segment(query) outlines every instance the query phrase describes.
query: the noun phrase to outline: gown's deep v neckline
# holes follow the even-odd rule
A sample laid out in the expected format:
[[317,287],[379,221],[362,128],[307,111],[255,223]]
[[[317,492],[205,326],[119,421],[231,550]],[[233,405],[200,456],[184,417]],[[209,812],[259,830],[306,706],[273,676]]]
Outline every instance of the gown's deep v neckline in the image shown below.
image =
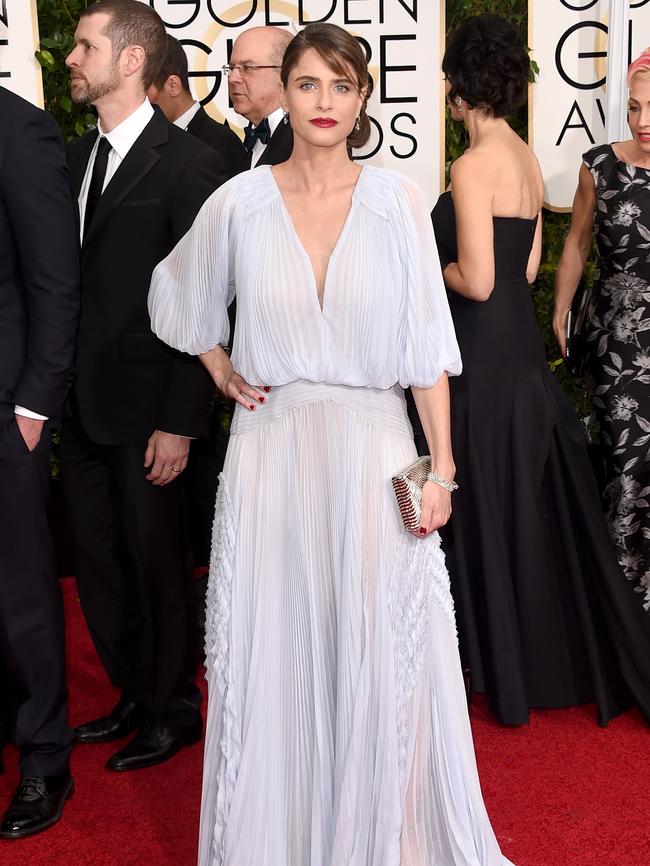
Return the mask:
[[324,275],[322,296],[319,297],[318,284],[312,259],[300,238],[278,183],[269,164],[268,170],[278,194],[282,213],[289,227],[296,246],[306,262],[311,279],[313,291],[312,296],[319,314],[323,316],[325,312],[325,305],[328,294],[328,281],[332,263],[348,231],[356,201],[356,196],[360,181],[366,166],[362,166],[354,185],[350,199],[350,205],[340,231],[328,259]]

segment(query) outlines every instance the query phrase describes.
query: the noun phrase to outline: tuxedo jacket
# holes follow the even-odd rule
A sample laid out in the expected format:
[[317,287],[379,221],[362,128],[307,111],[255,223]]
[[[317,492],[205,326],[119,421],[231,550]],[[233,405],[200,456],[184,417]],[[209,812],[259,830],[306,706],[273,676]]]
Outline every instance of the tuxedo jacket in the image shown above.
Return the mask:
[[187,131],[218,152],[224,161],[228,177],[232,177],[244,169],[248,155],[236,133],[224,124],[218,123],[201,106],[188,125]]
[[48,417],[57,417],[60,413],[66,379],[72,364],[79,298],[78,243],[62,139],[55,121],[47,114],[4,88],[0,88],[0,403],[19,404]]
[[[155,429],[191,437],[206,435],[210,398],[215,388],[199,360],[166,347],[151,331],[147,300],[152,271],[190,227],[203,202],[227,177],[223,159],[213,150],[167,121],[161,111],[157,110],[105,188],[81,245],[81,312],[75,368],[76,376],[72,403],[88,436],[95,442],[108,445],[144,443]],[[97,133],[96,129],[67,147],[73,197],[76,203]]]
[[[285,124],[281,121],[276,128],[267,145],[256,165],[276,165],[286,161],[291,155],[293,148],[293,132],[289,124]],[[252,154],[248,153],[245,167],[250,169],[252,160]]]

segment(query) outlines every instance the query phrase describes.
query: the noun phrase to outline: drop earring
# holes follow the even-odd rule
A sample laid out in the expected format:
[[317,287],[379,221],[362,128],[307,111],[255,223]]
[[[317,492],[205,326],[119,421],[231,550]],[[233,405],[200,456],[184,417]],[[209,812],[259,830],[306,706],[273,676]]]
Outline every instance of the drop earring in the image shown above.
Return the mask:
[[462,98],[458,97],[456,101],[454,102],[454,106],[456,110],[461,111],[463,106],[463,102]]
[[288,112],[284,111],[282,120],[284,125],[288,125],[289,121],[289,116]]
[[358,116],[356,120],[355,126],[354,128],[356,132],[359,132],[361,127],[360,122],[360,116]]

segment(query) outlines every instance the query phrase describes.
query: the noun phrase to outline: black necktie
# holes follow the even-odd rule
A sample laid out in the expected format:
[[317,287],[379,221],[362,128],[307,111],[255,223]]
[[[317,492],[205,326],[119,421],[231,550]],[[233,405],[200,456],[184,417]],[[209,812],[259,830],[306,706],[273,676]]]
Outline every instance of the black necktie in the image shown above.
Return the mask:
[[271,136],[268,119],[264,118],[256,127],[249,123],[245,130],[244,147],[248,152],[252,151],[256,141],[259,140],[262,144],[267,145]]
[[107,138],[101,135],[95,158],[86,203],[84,219],[84,237],[86,235],[99,201],[101,197],[106,173],[109,154],[112,148]]

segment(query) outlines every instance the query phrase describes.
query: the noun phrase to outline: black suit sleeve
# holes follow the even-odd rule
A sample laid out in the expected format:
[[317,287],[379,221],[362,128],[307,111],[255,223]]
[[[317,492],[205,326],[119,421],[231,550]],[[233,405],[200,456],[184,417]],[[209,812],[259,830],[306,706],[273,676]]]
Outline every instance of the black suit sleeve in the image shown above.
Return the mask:
[[232,134],[228,136],[224,150],[229,171],[231,177],[245,170],[248,154],[241,141],[235,133],[230,130],[227,131]]
[[220,153],[225,163],[230,178],[246,168],[247,153],[241,140],[234,131],[230,129],[227,123],[219,123],[207,114],[205,109],[201,108],[187,127],[187,131],[206,144]]
[[193,159],[187,162],[177,182],[172,210],[172,231],[175,244],[187,233],[201,207],[208,197],[230,177],[224,160],[221,154],[207,146],[203,146]]
[[15,402],[40,414],[57,417],[60,412],[66,380],[72,366],[79,301],[79,255],[73,207],[69,187],[63,143],[55,121],[46,112],[34,111],[17,129],[9,146],[2,172],[2,191],[12,228],[13,239],[20,267],[20,281],[23,287],[26,317],[26,348],[25,361],[14,394]]
[[[179,352],[172,367],[166,391],[166,398],[163,408],[158,429],[168,432],[194,437],[207,435],[210,401],[215,389],[212,379],[197,359]],[[173,232],[176,243],[188,231],[203,203],[228,177],[223,158],[210,148],[202,148],[195,158],[188,163],[179,178],[176,190],[175,203],[172,209]]]
[[225,160],[229,177],[233,177],[244,169],[248,154],[238,136],[230,129],[209,119],[211,123],[211,126],[203,140],[222,154]]

